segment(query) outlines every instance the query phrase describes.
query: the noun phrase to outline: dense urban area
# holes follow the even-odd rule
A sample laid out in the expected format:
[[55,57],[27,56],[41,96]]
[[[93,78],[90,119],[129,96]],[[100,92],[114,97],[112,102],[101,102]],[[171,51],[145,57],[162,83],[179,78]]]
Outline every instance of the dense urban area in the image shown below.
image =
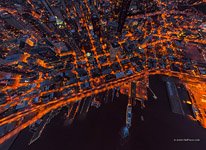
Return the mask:
[[121,94],[126,94],[128,98],[126,121],[126,128],[130,129],[132,118],[132,107],[139,103],[144,109],[144,103],[148,98],[148,91],[152,93],[154,99],[158,99],[149,85],[149,76],[158,74],[163,75],[167,90],[172,112],[189,117],[193,121],[199,122],[202,127],[206,128],[206,18],[203,12],[196,7],[206,3],[200,0],[37,0],[1,0],[0,5],[0,119],[0,144],[10,140],[23,130],[28,127],[33,134],[30,144],[38,139],[46,125],[56,115],[64,108],[67,112],[65,119],[65,124],[71,124],[76,117],[84,118],[91,107],[99,108],[103,104],[111,102]]

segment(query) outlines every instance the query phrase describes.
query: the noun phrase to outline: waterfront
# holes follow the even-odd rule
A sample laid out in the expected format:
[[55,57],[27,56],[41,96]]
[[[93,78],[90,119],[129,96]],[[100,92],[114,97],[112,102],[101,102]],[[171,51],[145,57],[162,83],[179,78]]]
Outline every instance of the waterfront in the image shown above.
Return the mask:
[[[150,75],[159,74],[176,77],[180,79],[186,85],[194,99],[192,103],[196,110],[196,119],[201,122],[202,127],[206,128],[206,59],[205,16],[192,7],[198,4],[193,1],[148,1],[142,0],[137,3],[132,0],[121,0],[115,1],[109,0],[93,1],[81,0],[69,1],[43,0],[39,1],[31,0],[8,0],[7,3],[0,2],[1,35],[0,44],[2,51],[0,54],[0,90],[0,144],[3,145],[9,138],[11,143],[11,137],[28,127],[31,131],[36,133],[32,141],[38,138],[41,130],[47,122],[57,111],[63,107],[68,107],[71,112],[68,112],[68,120],[73,122],[73,116],[85,114],[90,103],[95,107],[99,106],[101,100],[104,104],[109,91],[113,91],[117,89],[126,94],[133,93],[132,98],[136,97],[145,98],[145,90],[148,83],[147,77]],[[100,108],[105,112],[108,106],[111,110],[111,117],[116,113],[123,121],[125,116],[119,116],[121,112],[125,112],[124,102],[127,98],[123,97],[117,103]],[[92,110],[87,120],[84,121],[90,125],[95,115],[99,115],[95,109],[95,114]],[[129,102],[127,109],[129,113],[127,113],[127,122],[130,127],[131,106]],[[105,119],[102,123],[105,129],[105,120],[109,125],[114,124],[115,131],[119,129],[115,123]],[[142,83],[142,87],[138,87],[137,95],[130,88]],[[22,136],[26,137],[30,135],[25,130],[17,140]],[[70,134],[72,127],[61,132]],[[179,102],[178,97],[175,102],[173,106],[178,106]],[[62,122],[60,117],[53,122]],[[99,95],[105,95],[105,98],[99,98]],[[138,82],[145,77],[145,82]],[[123,109],[114,108],[121,105]],[[74,133],[78,136],[78,132],[74,129]],[[117,109],[118,113],[112,110]],[[58,116],[63,116],[63,112]],[[55,130],[55,126],[51,131]]]
[[[125,118],[125,111],[127,103],[127,96],[120,96],[119,98],[115,98],[115,102],[101,107],[98,109],[91,109],[87,117],[84,121],[77,121],[70,127],[63,126],[63,112],[53,119],[43,132],[41,138],[30,146],[26,146],[29,139],[29,134],[27,129],[20,134],[10,149],[11,150],[48,150],[64,150],[68,149],[73,150],[114,150],[126,149],[131,150],[150,150],[154,149],[165,150],[163,149],[172,150],[186,150],[203,150],[206,145],[206,130],[196,123],[182,116],[172,113],[168,101],[165,85],[160,78],[160,76],[154,76],[150,78],[150,85],[158,97],[158,100],[153,100],[151,95],[149,96],[149,100],[146,104],[146,108],[144,112],[140,112],[140,109],[133,109],[133,115],[132,126],[130,132],[130,136],[127,143],[122,146],[120,135],[120,129],[124,126]],[[200,139],[200,142],[173,142],[177,138],[183,138]],[[140,117],[141,113],[144,117],[144,121],[141,121]]]

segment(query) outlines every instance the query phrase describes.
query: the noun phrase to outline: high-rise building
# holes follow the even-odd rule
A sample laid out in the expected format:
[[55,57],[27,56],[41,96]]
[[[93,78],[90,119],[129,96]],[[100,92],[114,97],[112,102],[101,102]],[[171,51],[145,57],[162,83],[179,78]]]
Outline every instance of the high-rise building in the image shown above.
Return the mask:
[[19,30],[24,29],[24,28],[23,24],[19,22],[16,18],[9,13],[5,11],[1,11],[3,12],[0,12],[0,18],[2,18],[6,23],[15,28]]
[[121,8],[118,20],[118,27],[117,31],[120,33],[121,33],[126,19],[128,12],[128,10],[130,6],[130,4],[132,0],[122,0],[121,7],[120,5]]
[[91,18],[93,26],[94,33],[95,33],[99,38],[101,33],[100,32],[100,21],[98,15],[94,14],[93,14]]

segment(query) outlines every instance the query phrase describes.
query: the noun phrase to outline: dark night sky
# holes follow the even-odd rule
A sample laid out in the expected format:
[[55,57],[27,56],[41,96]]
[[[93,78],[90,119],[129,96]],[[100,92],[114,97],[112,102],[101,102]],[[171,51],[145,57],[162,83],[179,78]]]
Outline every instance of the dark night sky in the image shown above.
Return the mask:
[[[149,100],[146,104],[146,108],[143,113],[145,121],[143,123],[140,119],[140,115],[141,113],[138,108],[134,109],[133,118],[133,124],[130,132],[130,136],[127,142],[124,146],[121,146],[120,130],[124,125],[125,110],[127,102],[127,97],[122,96],[113,103],[90,111],[86,120],[76,122],[70,127],[63,127],[63,113],[61,113],[55,118],[51,122],[46,128],[41,137],[41,138],[30,146],[27,145],[29,135],[27,130],[23,131],[9,150],[68,150],[66,149],[75,150],[140,150],[150,150],[154,149],[165,150],[204,150],[206,146],[206,130],[202,128],[199,124],[181,116],[171,112],[166,95],[166,89],[164,84],[161,80],[159,76],[151,77],[150,84],[152,88],[158,96],[158,100],[152,100],[151,95]],[[200,142],[174,142],[173,138],[196,138],[200,139]]]

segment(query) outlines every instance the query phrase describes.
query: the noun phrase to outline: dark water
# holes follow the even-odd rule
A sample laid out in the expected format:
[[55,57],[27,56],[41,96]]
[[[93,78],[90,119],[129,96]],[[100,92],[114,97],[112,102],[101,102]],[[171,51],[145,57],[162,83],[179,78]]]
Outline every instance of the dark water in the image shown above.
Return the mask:
[[[204,129],[196,123],[184,117],[174,114],[171,112],[167,98],[166,89],[164,83],[161,81],[160,76],[153,76],[150,80],[151,87],[159,98],[157,100],[153,100],[151,96],[146,104],[146,108],[143,112],[137,107],[133,109],[133,119],[132,126],[130,130],[130,136],[124,146],[120,137],[120,131],[125,122],[125,111],[127,103],[127,96],[121,96],[116,98],[114,103],[103,106],[98,109],[91,109],[85,121],[76,121],[71,127],[63,127],[63,112],[53,119],[43,132],[41,138],[30,146],[26,146],[29,140],[29,134],[28,130],[25,130],[20,134],[15,142],[9,150],[124,150],[195,150],[206,150],[206,129]],[[190,138],[200,139],[200,142],[174,142],[174,138]],[[144,121],[141,121],[140,117],[141,113],[144,117]]]

